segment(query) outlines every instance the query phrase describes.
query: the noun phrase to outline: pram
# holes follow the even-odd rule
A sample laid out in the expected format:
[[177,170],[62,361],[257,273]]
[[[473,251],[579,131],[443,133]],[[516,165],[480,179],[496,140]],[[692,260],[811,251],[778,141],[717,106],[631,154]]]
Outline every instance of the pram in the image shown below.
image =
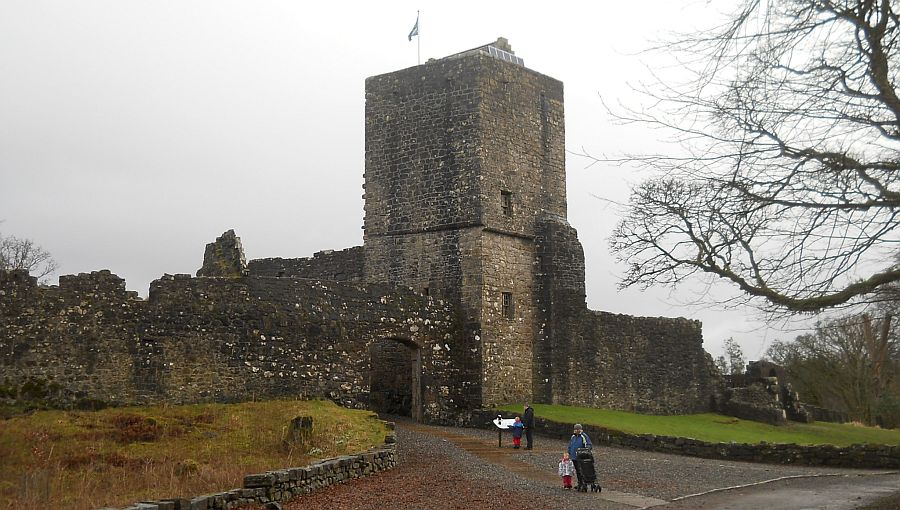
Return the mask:
[[592,492],[601,492],[602,488],[597,481],[596,471],[594,464],[594,458],[591,449],[587,448],[579,448],[575,450],[576,452],[576,457],[574,460],[580,476],[579,484],[576,489],[581,492],[587,492],[589,486]]

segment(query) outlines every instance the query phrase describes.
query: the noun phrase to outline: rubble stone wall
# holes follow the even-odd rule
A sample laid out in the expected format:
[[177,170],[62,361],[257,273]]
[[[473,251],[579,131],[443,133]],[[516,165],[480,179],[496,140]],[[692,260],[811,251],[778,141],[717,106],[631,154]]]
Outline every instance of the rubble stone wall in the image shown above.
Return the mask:
[[286,277],[291,277],[337,281],[361,282],[364,278],[363,261],[363,248],[359,246],[337,251],[323,251],[315,253],[313,257],[307,258],[267,258],[250,260],[247,265],[247,270],[251,276]]
[[471,389],[464,382],[478,379],[460,369],[457,339],[461,338],[455,310],[442,302],[386,285],[366,285],[271,277],[193,278],[187,275],[168,276],[152,283],[147,301],[125,291],[125,281],[107,271],[63,277],[59,287],[41,288],[26,273],[0,271],[0,377],[6,397],[15,400],[37,384],[46,390],[40,395],[47,403],[62,407],[101,404],[106,405],[240,401],[284,397],[325,397],[349,407],[366,407],[369,402],[369,346],[375,342],[394,338],[420,350],[422,409],[425,421],[451,422],[461,409],[477,408],[480,402],[467,400]]
[[565,333],[556,348],[566,351],[560,354],[568,360],[567,366],[554,367],[554,370],[567,370],[567,380],[554,387],[554,403],[606,408],[654,414],[683,414],[709,411],[718,389],[717,373],[711,358],[702,348],[701,322],[679,318],[639,317],[587,310],[574,324],[565,323]]

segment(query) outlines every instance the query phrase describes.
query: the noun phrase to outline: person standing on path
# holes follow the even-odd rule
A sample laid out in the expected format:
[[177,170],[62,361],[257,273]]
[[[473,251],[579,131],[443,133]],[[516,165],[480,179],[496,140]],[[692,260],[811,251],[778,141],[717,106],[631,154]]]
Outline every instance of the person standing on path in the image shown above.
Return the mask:
[[533,447],[534,409],[527,403],[524,406],[524,411],[522,421],[524,425],[526,440],[526,450],[531,450]]
[[568,449],[569,457],[574,460],[575,471],[579,489],[584,486],[583,476],[577,458],[577,449],[582,448],[592,449],[592,443],[588,435],[584,432],[581,424],[575,424],[573,428],[573,434],[569,442]]

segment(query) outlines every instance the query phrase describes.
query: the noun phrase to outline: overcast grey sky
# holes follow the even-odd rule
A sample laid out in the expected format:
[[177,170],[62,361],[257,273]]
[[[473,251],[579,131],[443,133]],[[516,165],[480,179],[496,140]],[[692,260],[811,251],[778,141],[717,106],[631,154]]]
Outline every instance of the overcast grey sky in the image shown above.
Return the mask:
[[[687,30],[708,22],[713,9],[727,8],[727,2],[651,0],[638,4],[606,1],[548,4],[544,2],[332,2],[266,1],[0,0],[0,221],[0,233],[31,238],[52,253],[61,266],[56,276],[107,268],[126,279],[128,288],[146,296],[150,282],[165,273],[194,273],[200,267],[205,244],[232,227],[241,238],[247,257],[306,257],[324,249],[339,249],[362,244],[364,145],[364,78],[417,65],[417,41],[406,39],[421,9],[421,59],[438,58],[505,37],[528,67],[565,82],[566,136],[569,151],[614,152],[642,149],[653,143],[657,133],[613,125],[599,101],[635,101],[627,85],[647,78],[647,66],[670,65],[636,53],[668,30]],[[762,331],[749,310],[684,305],[698,298],[690,289],[616,292],[619,271],[607,248],[607,239],[617,220],[616,208],[596,197],[626,201],[628,184],[642,178],[629,171],[568,156],[569,221],[578,231],[586,252],[588,304],[592,309],[646,316],[682,316],[703,320],[706,350],[718,356],[723,341],[732,335],[754,360],[771,340],[795,335]]]

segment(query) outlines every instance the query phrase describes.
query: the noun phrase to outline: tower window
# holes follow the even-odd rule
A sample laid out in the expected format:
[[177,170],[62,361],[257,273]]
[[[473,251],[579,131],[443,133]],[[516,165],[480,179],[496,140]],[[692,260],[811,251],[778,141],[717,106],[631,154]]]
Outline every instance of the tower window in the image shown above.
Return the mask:
[[502,313],[504,318],[509,319],[514,319],[514,302],[513,298],[512,293],[508,292],[502,292]]
[[503,215],[508,216],[512,216],[512,193],[508,191],[501,191],[501,208]]

